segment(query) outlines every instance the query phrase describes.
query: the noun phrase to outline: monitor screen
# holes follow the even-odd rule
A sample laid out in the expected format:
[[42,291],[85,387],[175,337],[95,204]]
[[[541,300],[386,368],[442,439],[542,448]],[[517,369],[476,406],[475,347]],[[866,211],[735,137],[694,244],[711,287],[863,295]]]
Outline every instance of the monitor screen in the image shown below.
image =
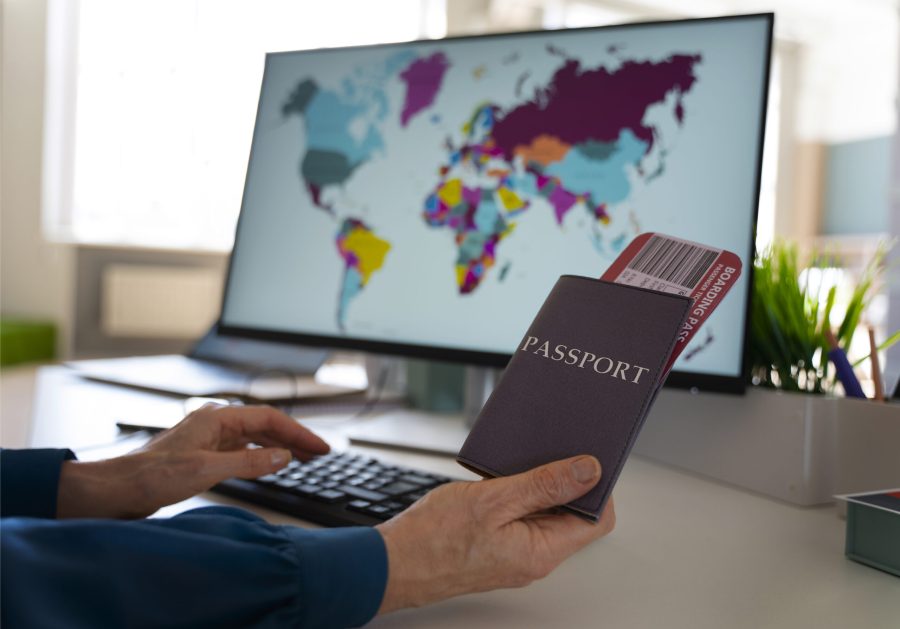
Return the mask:
[[[268,54],[245,189],[221,317],[223,332],[312,344],[503,365],[516,346],[560,274],[599,277],[636,234],[655,231],[731,250],[740,256],[748,272],[752,265],[772,22],[771,14],[460,38],[386,45]],[[729,380],[741,377],[749,281],[746,273],[679,359],[676,372]]]

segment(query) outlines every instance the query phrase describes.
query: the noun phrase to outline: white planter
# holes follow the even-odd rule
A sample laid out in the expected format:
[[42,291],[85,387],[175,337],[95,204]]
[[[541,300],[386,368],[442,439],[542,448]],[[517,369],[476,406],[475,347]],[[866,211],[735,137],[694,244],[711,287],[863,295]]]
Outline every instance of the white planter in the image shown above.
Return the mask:
[[880,404],[854,399],[841,399],[840,410],[836,427],[836,457],[835,494],[840,494],[900,487],[900,404]]
[[703,393],[695,394],[686,391],[663,389],[634,448],[636,454],[705,475],[799,505],[807,506],[831,502],[835,493],[892,487],[900,484],[900,407],[857,400],[790,393],[750,388],[745,396]]

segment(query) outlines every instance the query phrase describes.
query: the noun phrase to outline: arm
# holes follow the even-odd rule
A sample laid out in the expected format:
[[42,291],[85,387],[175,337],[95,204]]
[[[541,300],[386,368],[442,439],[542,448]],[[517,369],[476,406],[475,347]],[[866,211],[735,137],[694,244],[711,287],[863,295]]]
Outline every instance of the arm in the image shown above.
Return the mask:
[[3,521],[0,553],[2,625],[9,627],[143,627],[147,626],[222,627],[342,627],[363,625],[375,614],[382,599],[387,572],[385,547],[376,529],[307,530],[269,524],[246,512],[221,506],[191,511],[174,518],[134,521],[82,520],[55,521],[12,518]]
[[[3,605],[4,620],[24,610],[76,619],[86,614],[86,625],[106,624],[101,609],[120,599],[135,603],[103,612],[123,614],[136,609],[142,616],[127,619],[130,624],[170,621],[190,610],[199,625],[282,624],[296,618],[311,626],[362,623],[374,613],[427,604],[464,593],[520,586],[546,575],[576,550],[611,531],[615,518],[611,501],[598,524],[588,523],[572,515],[547,511],[585,494],[600,478],[600,466],[594,457],[584,456],[552,463],[515,476],[473,483],[452,483],[436,489],[399,516],[374,529],[307,531],[270,525],[235,510],[197,510],[173,519],[134,522],[88,521],[58,523],[8,519],[3,524],[2,569],[27,576],[2,582],[5,601],[23,601],[23,605]],[[94,464],[64,464],[59,493],[60,516],[137,516],[196,493],[229,476],[255,477],[281,467],[286,460],[275,446],[287,444],[297,457],[327,451],[327,445],[283,414],[263,407],[206,407],[130,456]],[[27,604],[40,582],[52,585],[52,605]],[[231,523],[212,521],[230,513]],[[140,605],[149,596],[157,607]],[[267,447],[246,449],[251,441]]]
[[316,530],[271,525],[244,511],[221,507],[198,509],[173,518],[129,522],[113,520],[70,520],[64,522],[11,518],[3,522],[0,572],[16,577],[0,579],[3,626],[184,626],[199,627],[260,626],[344,627],[365,624],[375,613],[428,604],[464,593],[522,586],[542,577],[579,548],[610,531],[615,521],[611,504],[597,525],[544,510],[582,495],[599,480],[599,465],[591,456],[553,463],[513,477],[472,483],[452,483],[436,490],[400,516],[378,527]]

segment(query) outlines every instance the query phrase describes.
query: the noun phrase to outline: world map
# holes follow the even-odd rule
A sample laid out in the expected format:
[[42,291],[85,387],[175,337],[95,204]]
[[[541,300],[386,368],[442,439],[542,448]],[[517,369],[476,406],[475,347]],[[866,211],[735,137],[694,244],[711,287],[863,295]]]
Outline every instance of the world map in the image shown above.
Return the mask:
[[[588,67],[549,45],[546,53],[560,58],[550,80],[509,106],[487,101],[476,104],[467,119],[454,122],[456,131],[445,140],[444,157],[429,188],[423,189],[417,218],[431,228],[446,231],[455,246],[455,288],[461,296],[474,293],[497,265],[499,248],[514,235],[517,222],[527,212],[549,210],[560,229],[569,213],[580,212],[588,218],[598,251],[603,247],[602,231],[612,222],[610,208],[627,200],[633,191],[629,173],[649,183],[664,174],[668,152],[660,149],[651,169],[644,163],[663,133],[647,116],[648,108],[663,105],[680,128],[686,119],[684,97],[697,83],[695,68],[702,60],[702,55],[675,53],[658,60],[624,59],[614,67]],[[440,125],[440,116],[428,118],[454,65],[450,55],[440,51],[422,55],[405,49],[374,68],[360,68],[340,81],[339,87],[323,87],[313,78],[299,79],[280,109],[283,117],[299,116],[303,122],[305,143],[300,154],[299,175],[314,207],[335,218],[335,247],[344,267],[336,311],[337,326],[343,331],[350,306],[386,264],[395,245],[377,233],[376,226],[329,200],[372,160],[388,151],[382,131],[392,116],[404,132],[411,131],[418,119]],[[392,105],[389,88],[398,81],[402,87],[403,101]],[[501,280],[509,269],[506,264],[497,271]],[[611,244],[618,250],[626,244],[623,238]],[[469,69],[477,79],[484,68]]]

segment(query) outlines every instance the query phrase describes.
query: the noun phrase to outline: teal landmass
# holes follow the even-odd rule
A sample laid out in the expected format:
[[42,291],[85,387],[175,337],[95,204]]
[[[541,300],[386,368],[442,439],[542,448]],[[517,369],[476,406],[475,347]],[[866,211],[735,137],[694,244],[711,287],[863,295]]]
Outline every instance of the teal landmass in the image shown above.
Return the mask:
[[647,144],[636,137],[630,129],[623,129],[615,143],[606,143],[602,150],[598,151],[600,143],[591,143],[592,146],[576,145],[566,155],[563,161],[552,163],[545,169],[545,173],[559,178],[568,190],[575,191],[580,194],[589,194],[607,204],[614,204],[622,202],[630,196],[631,186],[627,175],[629,166],[635,167],[645,155]]
[[[343,78],[340,90],[324,89],[312,79],[304,79],[297,84],[282,108],[282,116],[299,115],[304,122],[306,142],[305,150],[300,161],[300,176],[310,195],[315,206],[332,212],[331,205],[321,199],[325,189],[331,186],[342,186],[360,166],[369,161],[374,154],[385,149],[384,141],[378,125],[383,122],[388,111],[388,99],[384,86],[386,80],[416,57],[411,51],[403,51],[392,56],[375,68],[359,68],[349,77]],[[358,120],[366,120],[363,133],[358,136],[350,131]]]

